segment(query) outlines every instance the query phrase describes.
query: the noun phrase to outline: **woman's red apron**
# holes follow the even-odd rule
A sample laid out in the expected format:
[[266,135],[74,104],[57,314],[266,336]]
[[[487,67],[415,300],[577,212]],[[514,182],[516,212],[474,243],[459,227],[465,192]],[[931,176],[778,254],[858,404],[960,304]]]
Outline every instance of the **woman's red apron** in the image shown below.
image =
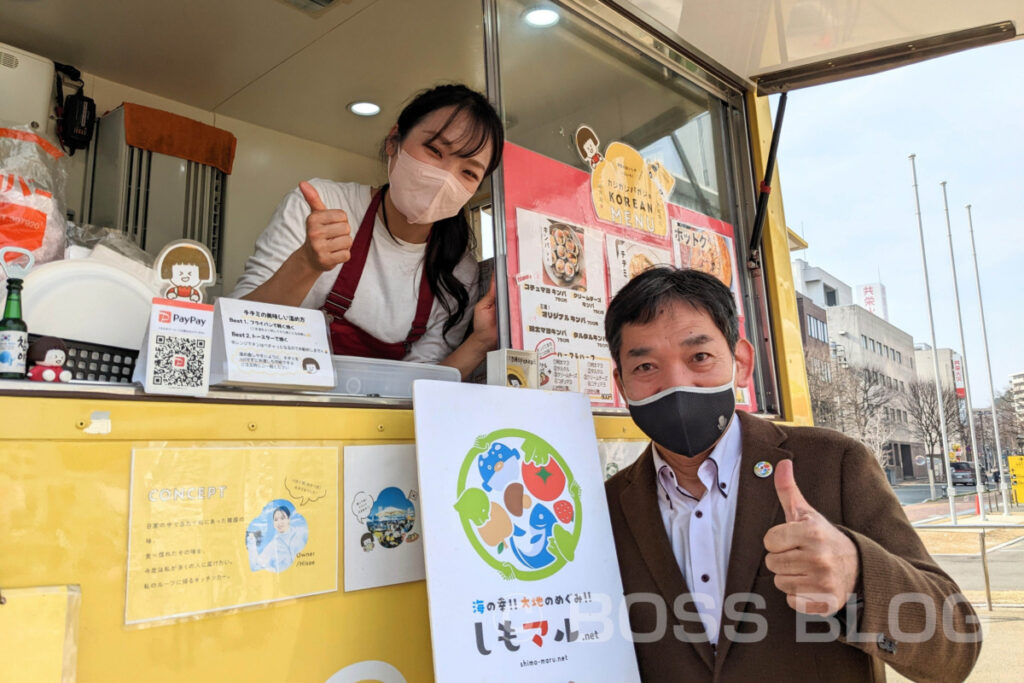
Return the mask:
[[[374,230],[375,217],[383,195],[381,190],[374,195],[352,244],[350,260],[343,265],[337,278],[321,309],[328,315],[333,354],[400,360],[406,356],[411,346],[425,333],[434,298],[426,277],[425,267],[420,281],[417,307],[409,334],[403,342],[390,343],[381,341],[347,320],[344,316],[351,305],[365,265]],[[388,311],[381,311],[384,316]]]

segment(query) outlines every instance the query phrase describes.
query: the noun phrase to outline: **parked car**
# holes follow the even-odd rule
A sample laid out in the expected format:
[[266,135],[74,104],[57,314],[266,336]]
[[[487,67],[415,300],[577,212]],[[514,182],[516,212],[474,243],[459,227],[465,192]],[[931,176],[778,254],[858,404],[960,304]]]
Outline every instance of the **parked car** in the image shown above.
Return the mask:
[[[973,463],[965,462],[950,462],[953,485],[977,486],[977,480]],[[987,476],[984,470],[982,470],[982,483],[987,484]]]

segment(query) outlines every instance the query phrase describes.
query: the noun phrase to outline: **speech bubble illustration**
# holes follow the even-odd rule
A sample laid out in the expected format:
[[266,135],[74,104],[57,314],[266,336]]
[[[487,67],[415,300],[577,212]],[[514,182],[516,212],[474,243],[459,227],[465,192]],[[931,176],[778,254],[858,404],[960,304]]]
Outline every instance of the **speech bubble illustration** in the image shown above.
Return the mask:
[[354,498],[352,504],[352,510],[360,524],[364,524],[374,504],[374,499],[368,494],[364,492],[358,492]]
[[299,501],[299,505],[305,505],[320,499],[327,495],[327,490],[325,486],[305,478],[290,476],[286,476],[284,484],[293,499]]

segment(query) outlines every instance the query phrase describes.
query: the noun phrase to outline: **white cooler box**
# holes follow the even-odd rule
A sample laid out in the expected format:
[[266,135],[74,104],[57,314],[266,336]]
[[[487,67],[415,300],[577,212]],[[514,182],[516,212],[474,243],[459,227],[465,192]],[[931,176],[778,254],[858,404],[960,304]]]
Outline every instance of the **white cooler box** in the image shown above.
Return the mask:
[[423,379],[457,382],[461,381],[461,373],[455,368],[444,366],[398,361],[348,356],[332,356],[332,363],[335,369],[336,383],[334,390],[328,393],[355,396],[367,396],[391,398],[412,398],[412,381]]

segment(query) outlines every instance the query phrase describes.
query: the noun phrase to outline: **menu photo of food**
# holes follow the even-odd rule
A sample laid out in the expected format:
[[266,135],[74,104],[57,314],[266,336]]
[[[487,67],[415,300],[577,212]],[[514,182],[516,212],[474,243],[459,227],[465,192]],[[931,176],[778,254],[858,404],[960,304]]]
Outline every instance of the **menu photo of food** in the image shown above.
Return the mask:
[[692,268],[713,275],[732,289],[734,272],[734,260],[731,238],[708,229],[695,227],[678,221],[673,225],[673,236],[678,258],[677,265],[681,268]]
[[672,265],[671,253],[667,250],[618,237],[608,234],[606,238],[606,244],[609,267],[609,294],[613,298],[623,286],[635,277],[648,269],[661,265]]
[[584,257],[584,232],[581,228],[551,219],[542,228],[542,260],[545,284],[568,288],[577,291],[586,291],[586,277]]

